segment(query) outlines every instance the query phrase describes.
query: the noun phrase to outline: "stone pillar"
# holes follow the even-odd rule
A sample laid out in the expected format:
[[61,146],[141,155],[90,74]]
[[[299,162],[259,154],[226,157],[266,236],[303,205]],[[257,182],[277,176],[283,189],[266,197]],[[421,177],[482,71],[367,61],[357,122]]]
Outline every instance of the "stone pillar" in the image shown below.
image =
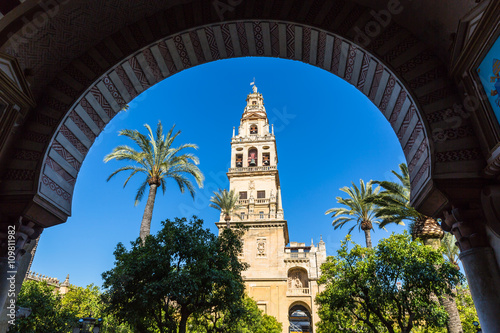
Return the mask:
[[473,211],[466,213],[454,207],[450,212],[444,212],[443,229],[454,234],[461,252],[460,256],[468,282],[470,290],[478,315],[483,333],[493,333],[500,332],[500,287],[500,271],[493,250],[489,245],[484,226],[481,222],[477,221],[474,217],[481,216],[480,212]]
[[17,222],[7,225],[3,225],[2,233],[0,233],[0,307],[1,311],[0,320],[0,331],[6,329],[5,325],[7,325],[6,319],[10,319],[7,315],[11,312],[9,308],[19,292],[31,258],[30,256],[22,256],[27,252],[31,251],[34,245],[34,240],[39,236],[43,229],[33,222],[24,220],[21,216]]

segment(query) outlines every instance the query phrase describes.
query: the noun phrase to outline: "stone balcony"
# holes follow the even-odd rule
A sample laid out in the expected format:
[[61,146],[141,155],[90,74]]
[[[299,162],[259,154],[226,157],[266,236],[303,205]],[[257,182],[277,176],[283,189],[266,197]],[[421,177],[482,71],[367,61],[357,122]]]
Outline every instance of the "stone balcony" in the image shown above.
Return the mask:
[[243,221],[250,221],[254,220],[257,221],[257,220],[261,221],[274,220],[281,219],[284,217],[279,217],[278,214],[265,214],[253,213],[255,214],[236,215],[233,221],[237,222],[238,220]]
[[229,173],[242,172],[249,172],[262,171],[266,171],[277,170],[277,167],[275,166],[256,166],[254,167],[241,167],[229,168]]
[[234,143],[244,143],[251,142],[270,141],[275,141],[275,137],[273,134],[261,135],[257,135],[252,135],[244,137],[237,137],[239,136],[232,137],[231,142]]
[[266,198],[250,199],[239,199],[238,202],[239,205],[245,206],[249,204],[260,204],[258,205],[264,204],[268,204],[271,202],[276,202],[275,197],[271,198],[273,199]]
[[287,262],[308,262],[310,259],[310,253],[308,252],[285,252],[284,255],[284,261]]
[[287,291],[287,296],[306,296],[310,295],[310,288],[288,288]]

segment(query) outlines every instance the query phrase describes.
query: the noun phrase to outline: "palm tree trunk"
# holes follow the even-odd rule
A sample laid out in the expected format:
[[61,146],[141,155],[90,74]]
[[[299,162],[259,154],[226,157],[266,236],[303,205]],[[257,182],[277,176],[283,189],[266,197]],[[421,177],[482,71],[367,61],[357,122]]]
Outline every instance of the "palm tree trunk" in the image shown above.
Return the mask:
[[[438,299],[439,303],[443,306],[449,317],[447,324],[447,333],[463,333],[463,329],[455,299],[455,295],[444,295]],[[429,238],[424,240],[424,244],[431,247],[436,250],[440,248],[441,242],[441,238]],[[456,290],[452,290],[453,294],[455,294]]]
[[140,228],[140,237],[143,243],[144,243],[146,236],[150,235],[150,231],[152,216],[155,200],[158,184],[150,184],[150,188],[147,202],[145,208]]
[[[463,333],[463,330],[458,310],[456,303],[455,296],[449,295],[443,295],[439,300],[441,304],[445,309],[449,316],[447,324],[447,329],[448,333]],[[453,290],[453,294],[455,294],[456,290]]]
[[370,231],[371,231],[369,228],[368,230],[364,230],[365,234],[366,243],[366,247],[371,249],[372,247],[371,235]]

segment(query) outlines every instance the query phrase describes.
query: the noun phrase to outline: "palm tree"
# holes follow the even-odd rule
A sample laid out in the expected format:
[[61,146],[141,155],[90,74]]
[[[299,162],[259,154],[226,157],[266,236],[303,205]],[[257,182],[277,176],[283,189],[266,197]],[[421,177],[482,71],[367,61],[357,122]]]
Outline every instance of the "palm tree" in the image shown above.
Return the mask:
[[379,193],[366,199],[378,206],[376,216],[381,219],[380,228],[392,223],[403,225],[405,220],[409,221],[409,229],[414,239],[420,239],[430,246],[432,242],[435,248],[439,247],[439,241],[436,245],[435,240],[439,240],[443,237],[444,233],[438,223],[433,219],[420,213],[410,205],[410,193],[411,189],[410,178],[408,168],[404,162],[399,165],[401,175],[392,169],[392,173],[399,179],[400,183],[389,181],[373,181],[373,184],[379,185],[383,190]]
[[229,229],[231,217],[231,211],[239,209],[241,207],[238,203],[239,199],[239,195],[235,194],[234,190],[227,191],[226,189],[223,190],[219,189],[219,192],[213,192],[214,196],[210,200],[211,204],[209,206],[218,210],[226,216],[224,218]]
[[[392,172],[398,179],[400,183],[388,181],[373,181],[374,184],[380,185],[384,190],[366,200],[379,206],[376,215],[381,221],[380,226],[383,227],[390,223],[396,223],[400,224],[405,220],[410,221],[409,228],[413,239],[421,239],[427,245],[431,246],[436,249],[439,248],[444,234],[442,229],[435,219],[420,213],[410,205],[410,196],[411,186],[408,168],[404,162],[399,165],[401,175],[393,170]],[[448,333],[458,333],[462,332],[462,328],[454,295],[446,295],[438,299],[449,315],[449,320],[447,324]],[[450,254],[455,250],[451,250]]]
[[357,225],[359,230],[363,230],[365,234],[366,244],[367,248],[372,248],[371,235],[370,233],[373,228],[373,223],[379,223],[375,216],[376,208],[375,204],[366,201],[365,199],[372,196],[378,192],[379,188],[373,189],[372,186],[372,180],[365,185],[364,181],[360,179],[360,189],[352,182],[352,188],[348,187],[343,187],[340,190],[348,194],[349,198],[336,197],[337,202],[347,207],[336,208],[332,208],[326,211],[324,215],[332,214],[332,218],[334,218],[332,225],[335,229],[341,228],[347,223],[352,222],[356,223],[348,230],[349,235]]
[[152,216],[157,190],[160,185],[164,195],[166,190],[167,179],[171,178],[177,183],[182,194],[187,189],[194,200],[195,189],[192,183],[185,175],[193,176],[198,186],[202,189],[204,177],[198,166],[199,160],[195,155],[188,153],[179,154],[186,148],[199,148],[193,144],[183,144],[178,147],[173,147],[173,142],[180,132],[173,133],[175,125],[164,136],[161,122],[159,120],[156,131],[156,139],[148,123],[144,125],[148,131],[148,137],[136,130],[123,129],[118,134],[128,137],[139,146],[140,150],[136,150],[126,145],[120,145],[104,158],[104,163],[113,159],[131,161],[133,165],[124,166],[115,171],[108,177],[107,182],[121,171],[132,171],[122,187],[124,187],[135,174],[142,173],[147,176],[138,189],[135,198],[135,206],[143,197],[147,186],[149,185],[149,193],[140,228],[140,236],[143,242],[150,233]]

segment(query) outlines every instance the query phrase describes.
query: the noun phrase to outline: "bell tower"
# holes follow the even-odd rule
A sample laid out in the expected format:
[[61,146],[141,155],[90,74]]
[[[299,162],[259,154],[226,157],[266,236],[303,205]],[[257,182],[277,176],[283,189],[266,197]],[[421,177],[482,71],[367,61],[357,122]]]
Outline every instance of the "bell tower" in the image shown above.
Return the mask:
[[[282,207],[281,192],[278,169],[277,170],[278,158],[276,144],[273,128],[269,123],[262,94],[258,92],[257,87],[253,85],[253,92],[248,95],[237,133],[234,128],[231,143],[231,166],[227,174],[230,183],[230,187],[239,197],[239,208],[231,214],[231,224],[241,223],[249,228],[244,240],[244,255],[262,259],[262,265],[272,264],[268,260],[277,260],[276,256],[268,256],[271,250],[274,254],[285,247],[289,241],[288,230]],[[224,217],[222,215],[217,227],[225,227]],[[252,265],[252,261],[245,257],[245,261]],[[251,273],[253,269],[245,273]]]
[[[259,308],[265,313],[276,317],[283,325],[283,333],[300,328],[302,332],[311,332],[318,319],[314,299],[321,288],[317,283],[320,273],[319,266],[326,261],[326,252],[325,243],[321,240],[318,246],[289,241],[288,225],[284,217],[278,168],[278,156],[273,126],[269,124],[262,94],[258,92],[257,87],[253,83],[252,92],[247,95],[246,103],[237,132],[234,127],[231,142],[231,164],[227,174],[231,189],[239,196],[238,207],[230,215],[229,227],[240,223],[248,228],[242,238],[244,248],[239,258],[250,266],[242,275],[248,295],[256,301]],[[222,213],[220,219],[216,224],[220,230],[228,226]],[[301,314],[297,320],[297,313]]]
[[[275,138],[272,125],[269,124],[262,94],[257,91],[257,87],[253,84],[253,92],[249,94],[246,99],[247,103],[241,118],[237,135],[234,129],[231,141],[231,167],[227,173],[230,183],[230,190],[234,190],[239,196],[240,209],[232,214],[231,223],[249,222],[256,223],[282,220],[285,224],[281,198],[281,191],[277,167],[278,159]],[[284,237],[288,244],[288,232],[286,231]]]

